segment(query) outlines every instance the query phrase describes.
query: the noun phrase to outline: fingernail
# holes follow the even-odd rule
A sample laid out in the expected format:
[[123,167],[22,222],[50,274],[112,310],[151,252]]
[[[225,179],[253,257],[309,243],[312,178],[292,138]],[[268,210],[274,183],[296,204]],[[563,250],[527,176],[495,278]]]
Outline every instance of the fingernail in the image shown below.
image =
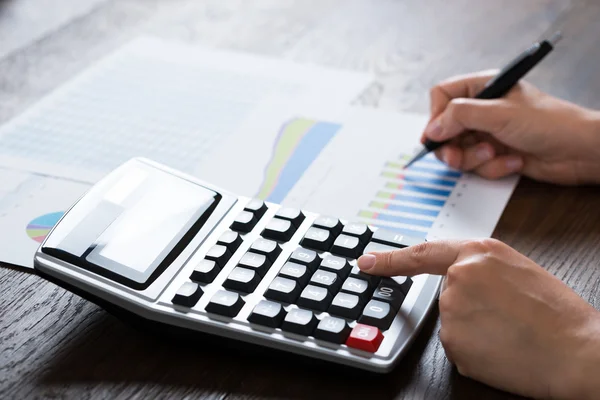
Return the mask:
[[374,267],[376,260],[376,256],[372,254],[367,254],[363,255],[357,260],[358,266],[361,270],[368,270]]
[[426,136],[432,139],[435,139],[440,137],[442,132],[442,128],[440,123],[438,119],[432,121],[426,128],[425,132]]
[[506,167],[511,171],[517,171],[521,169],[523,165],[523,160],[519,157],[514,157],[516,158],[511,158],[506,161]]
[[477,148],[475,154],[477,158],[481,161],[485,161],[491,159],[492,157],[492,153],[489,147],[484,145]]

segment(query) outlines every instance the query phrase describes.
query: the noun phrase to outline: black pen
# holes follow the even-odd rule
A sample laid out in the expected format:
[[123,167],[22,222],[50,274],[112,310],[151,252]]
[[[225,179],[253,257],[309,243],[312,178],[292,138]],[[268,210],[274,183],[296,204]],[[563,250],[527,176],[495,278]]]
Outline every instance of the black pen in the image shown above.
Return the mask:
[[[521,79],[550,52],[562,37],[561,32],[556,32],[548,39],[534,44],[518,56],[500,71],[496,76],[486,83],[483,90],[474,98],[481,99],[493,99],[502,97],[516,85],[520,79]],[[430,152],[435,150],[447,143],[449,141],[437,142],[426,139],[423,149],[410,160],[403,168],[407,168],[412,164]]]

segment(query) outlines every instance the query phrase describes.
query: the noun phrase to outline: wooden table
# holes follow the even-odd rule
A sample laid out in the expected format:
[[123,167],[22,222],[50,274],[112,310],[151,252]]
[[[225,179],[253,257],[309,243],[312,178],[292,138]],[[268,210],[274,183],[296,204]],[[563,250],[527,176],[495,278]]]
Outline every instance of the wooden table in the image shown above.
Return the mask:
[[[427,112],[429,86],[450,75],[499,66],[543,33],[560,27],[566,35],[559,48],[528,78],[542,89],[584,105],[600,108],[600,6],[591,1],[524,0],[485,1],[470,0],[261,0],[257,1],[239,0],[56,0],[52,1],[6,0],[0,3],[0,123],[8,120],[91,63],[135,36],[145,32],[221,48],[237,49],[359,71],[370,70],[377,74],[377,83],[360,101],[386,109]],[[82,299],[17,268],[0,268],[0,398],[66,397],[71,398],[314,398],[477,398],[496,399],[513,397],[461,376],[448,364],[438,338],[439,323],[437,312],[432,315],[419,339],[395,372],[385,376],[371,376],[358,371],[340,369],[250,349],[240,351],[223,342],[202,336],[190,341],[168,341],[137,330]],[[596,187],[563,188],[521,180],[494,234],[551,271],[600,309],[600,206],[600,193]]]

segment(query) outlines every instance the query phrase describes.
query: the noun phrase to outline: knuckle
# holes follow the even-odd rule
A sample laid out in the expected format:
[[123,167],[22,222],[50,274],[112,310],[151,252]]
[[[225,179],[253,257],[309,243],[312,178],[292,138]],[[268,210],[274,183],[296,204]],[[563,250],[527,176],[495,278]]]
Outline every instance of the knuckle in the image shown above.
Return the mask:
[[459,119],[465,116],[469,113],[470,108],[468,104],[468,100],[463,98],[456,98],[452,99],[448,105],[447,111],[451,118],[455,119]]
[[421,269],[424,265],[424,260],[428,258],[431,254],[431,246],[427,243],[420,243],[410,247],[408,253],[408,257],[411,268],[416,270]]
[[483,239],[473,240],[468,242],[466,246],[465,246],[470,253],[477,253],[475,254],[484,253],[489,253],[497,251],[502,247],[502,243],[496,239],[490,238],[481,238]]
[[452,313],[454,302],[451,296],[448,295],[447,290],[441,294],[438,303],[439,311],[440,309],[440,314],[442,314],[446,315]]

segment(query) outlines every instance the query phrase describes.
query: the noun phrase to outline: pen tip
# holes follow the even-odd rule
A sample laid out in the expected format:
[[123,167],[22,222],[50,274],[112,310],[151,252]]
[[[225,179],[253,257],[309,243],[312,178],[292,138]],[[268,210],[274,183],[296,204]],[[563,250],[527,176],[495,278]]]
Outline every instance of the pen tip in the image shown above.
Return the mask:
[[563,36],[561,31],[556,31],[548,40],[549,43],[553,46],[554,46],[561,40]]

